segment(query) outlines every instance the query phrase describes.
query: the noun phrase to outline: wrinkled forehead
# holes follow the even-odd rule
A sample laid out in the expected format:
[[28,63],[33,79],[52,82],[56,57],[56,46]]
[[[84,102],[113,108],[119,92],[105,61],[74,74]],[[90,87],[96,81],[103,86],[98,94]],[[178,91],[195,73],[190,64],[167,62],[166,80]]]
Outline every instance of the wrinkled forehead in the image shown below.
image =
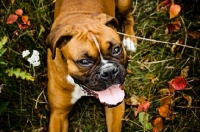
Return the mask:
[[65,46],[69,48],[68,52],[72,53],[73,55],[73,57],[80,57],[80,55],[84,56],[93,57],[99,57],[102,59],[103,59],[103,55],[107,53],[109,48],[111,44],[113,44],[117,43],[117,44],[121,43],[121,41],[117,33],[114,29],[111,28],[101,24],[96,24],[98,25],[86,25],[81,27],[77,27],[76,30],[76,35],[72,37],[72,38],[68,44]]

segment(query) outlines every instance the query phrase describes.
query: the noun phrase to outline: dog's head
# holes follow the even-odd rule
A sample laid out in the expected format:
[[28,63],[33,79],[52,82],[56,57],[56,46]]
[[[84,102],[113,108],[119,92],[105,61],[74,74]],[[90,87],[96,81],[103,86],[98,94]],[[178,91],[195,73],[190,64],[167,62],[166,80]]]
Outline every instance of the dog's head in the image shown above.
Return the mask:
[[57,25],[51,32],[47,38],[47,44],[50,49],[52,53],[52,59],[56,59],[56,48],[59,48],[62,55],[62,59],[66,64],[68,70],[68,74],[73,78],[76,83],[82,86],[90,92],[97,96],[100,100],[102,102],[110,105],[114,105],[118,103],[123,100],[124,96],[124,92],[122,89],[125,80],[127,61],[126,53],[125,49],[115,28],[116,25],[115,18],[104,15],[104,18],[99,21],[92,21],[88,23],[76,24],[70,25],[66,24]]

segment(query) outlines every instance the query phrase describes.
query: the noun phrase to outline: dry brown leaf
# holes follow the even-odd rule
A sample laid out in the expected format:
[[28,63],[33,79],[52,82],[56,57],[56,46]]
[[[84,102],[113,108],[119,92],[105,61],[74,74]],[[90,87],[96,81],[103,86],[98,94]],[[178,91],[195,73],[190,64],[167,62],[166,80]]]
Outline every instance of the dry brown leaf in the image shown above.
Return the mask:
[[189,36],[193,38],[193,39],[197,39],[200,38],[200,32],[198,31],[188,31],[187,34]]
[[191,107],[192,101],[192,97],[188,95],[184,94],[183,93],[183,98],[187,100],[187,107]]
[[145,102],[147,99],[147,97],[146,96],[142,96],[137,99],[140,103],[141,103]]
[[130,98],[126,99],[125,98],[125,103],[128,105],[139,105],[141,103],[137,100],[138,98],[138,96],[134,95],[133,94]]
[[168,88],[164,88],[160,90],[157,92],[163,95],[170,95],[170,92]]
[[186,78],[188,76],[189,66],[187,66],[181,70],[181,76],[185,77]]

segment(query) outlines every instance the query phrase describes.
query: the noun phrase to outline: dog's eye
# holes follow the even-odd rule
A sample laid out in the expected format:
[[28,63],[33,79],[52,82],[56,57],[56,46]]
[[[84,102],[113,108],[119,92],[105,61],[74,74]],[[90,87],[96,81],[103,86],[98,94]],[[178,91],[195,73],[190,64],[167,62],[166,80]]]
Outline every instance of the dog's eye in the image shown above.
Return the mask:
[[115,47],[112,52],[112,55],[115,56],[119,55],[122,51],[122,50],[120,46],[116,47]]
[[77,63],[82,66],[92,66],[93,65],[93,61],[85,59],[81,59],[83,60],[79,60]]

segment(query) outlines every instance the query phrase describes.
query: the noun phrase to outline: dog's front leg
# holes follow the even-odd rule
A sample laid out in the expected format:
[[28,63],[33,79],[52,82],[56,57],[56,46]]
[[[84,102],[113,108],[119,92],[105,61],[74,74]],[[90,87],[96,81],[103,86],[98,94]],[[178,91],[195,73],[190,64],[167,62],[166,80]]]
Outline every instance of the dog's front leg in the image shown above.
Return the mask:
[[105,107],[106,117],[107,131],[110,132],[121,132],[122,124],[122,119],[124,115],[125,107],[124,100],[121,104],[116,107],[112,108],[109,108]]
[[52,111],[51,113],[49,127],[49,132],[67,132],[68,130],[68,113],[70,113],[63,110],[55,110],[57,111]]

